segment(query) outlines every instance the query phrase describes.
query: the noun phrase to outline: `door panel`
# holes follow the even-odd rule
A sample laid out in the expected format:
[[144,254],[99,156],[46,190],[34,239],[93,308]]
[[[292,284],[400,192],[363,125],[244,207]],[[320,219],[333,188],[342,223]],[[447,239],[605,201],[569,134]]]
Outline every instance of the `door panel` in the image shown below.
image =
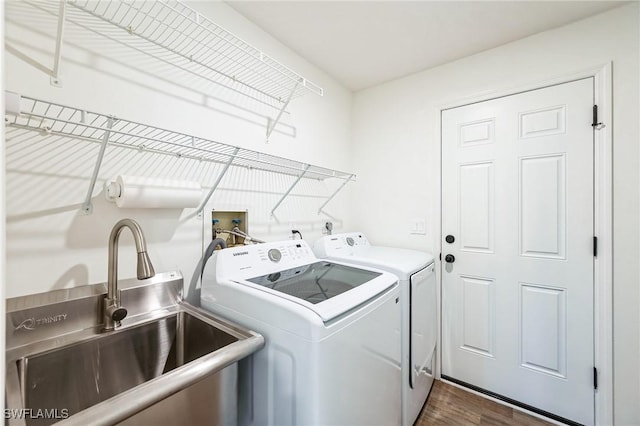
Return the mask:
[[[591,125],[593,98],[593,78],[572,82],[443,111],[442,116],[442,255],[452,254],[456,260],[442,265],[442,319],[443,347],[442,374],[570,420],[589,425],[594,424],[593,357],[593,228],[593,131]],[[446,243],[444,235],[455,235],[454,243]]]
[[521,290],[521,329],[520,333],[522,337],[521,358],[521,365],[536,371],[548,373],[562,378],[566,378],[566,293],[565,289],[536,286],[520,282]]
[[463,165],[460,168],[460,177],[459,182],[461,227],[460,232],[462,239],[462,250],[481,252],[492,252],[493,230],[493,162]]
[[462,288],[463,292],[462,296],[463,310],[462,328],[463,332],[462,341],[462,348],[469,351],[492,357],[494,351],[493,336],[495,328],[493,311],[495,309],[493,305],[494,299],[494,284],[492,280],[461,276]]
[[521,255],[536,257],[565,259],[566,227],[565,154],[520,158],[520,191],[520,227]]

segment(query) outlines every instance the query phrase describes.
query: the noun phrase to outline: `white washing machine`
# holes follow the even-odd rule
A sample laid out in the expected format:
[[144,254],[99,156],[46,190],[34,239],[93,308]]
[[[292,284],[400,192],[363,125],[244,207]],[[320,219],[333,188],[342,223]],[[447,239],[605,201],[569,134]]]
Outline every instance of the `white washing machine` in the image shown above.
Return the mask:
[[334,261],[343,261],[367,267],[373,267],[393,273],[399,278],[402,312],[402,425],[411,425],[415,422],[427,398],[433,383],[437,326],[435,265],[433,256],[425,252],[388,247],[372,246],[362,233],[347,233],[325,236],[316,242],[313,247],[315,253],[318,257]]
[[395,276],[382,270],[317,259],[306,242],[299,240],[238,247],[217,251],[208,261],[203,274],[201,294],[201,307],[260,333],[265,337],[265,347],[239,366],[239,423],[245,425],[399,425],[401,421],[401,316],[399,287]]

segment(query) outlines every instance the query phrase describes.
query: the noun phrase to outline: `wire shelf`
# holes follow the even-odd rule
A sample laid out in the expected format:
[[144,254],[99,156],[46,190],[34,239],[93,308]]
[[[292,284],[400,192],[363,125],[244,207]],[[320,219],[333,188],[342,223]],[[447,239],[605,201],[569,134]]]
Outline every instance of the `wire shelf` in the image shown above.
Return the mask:
[[23,96],[20,102],[20,114],[7,114],[5,121],[7,126],[42,132],[46,134],[53,134],[96,143],[102,143],[106,134],[109,145],[155,153],[230,165],[311,179],[324,180],[328,178],[336,178],[348,181],[353,180],[355,176],[351,174],[234,146],[219,142],[106,115]]
[[291,99],[311,92],[323,96],[323,89],[280,63],[177,0],[139,1],[115,0],[69,0],[67,4],[111,24],[120,29],[145,41],[161,47],[171,54],[176,66],[183,67],[187,65],[196,69],[199,74],[208,80],[213,72],[230,87],[243,87],[253,92],[252,96],[263,95],[284,106]]

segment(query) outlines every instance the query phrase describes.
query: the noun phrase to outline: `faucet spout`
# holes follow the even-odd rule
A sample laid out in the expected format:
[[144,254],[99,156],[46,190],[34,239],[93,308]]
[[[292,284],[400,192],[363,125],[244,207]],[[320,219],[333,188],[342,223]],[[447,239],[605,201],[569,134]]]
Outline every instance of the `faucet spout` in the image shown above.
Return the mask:
[[154,276],[155,272],[152,264],[147,252],[143,251],[144,252],[138,252],[137,257],[137,278],[140,280],[150,278]]
[[118,292],[118,247],[119,237],[122,231],[125,227],[130,229],[133,235],[136,247],[137,255],[137,278],[140,280],[153,277],[155,273],[153,266],[147,253],[145,238],[141,228],[137,222],[131,219],[122,219],[114,225],[109,238],[108,278],[107,283],[107,296],[104,303],[105,303],[104,330],[112,330],[118,326],[121,320],[125,318],[127,314],[127,310],[120,306]]

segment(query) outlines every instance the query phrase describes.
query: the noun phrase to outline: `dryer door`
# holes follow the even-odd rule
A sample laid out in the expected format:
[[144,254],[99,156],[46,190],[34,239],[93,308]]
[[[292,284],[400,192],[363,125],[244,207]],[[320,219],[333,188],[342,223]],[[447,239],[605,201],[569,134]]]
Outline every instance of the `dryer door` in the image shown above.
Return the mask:
[[415,389],[430,385],[433,375],[432,359],[435,351],[437,327],[436,314],[436,286],[434,270],[434,263],[423,269],[413,274],[410,279],[410,364],[411,368],[410,385]]

